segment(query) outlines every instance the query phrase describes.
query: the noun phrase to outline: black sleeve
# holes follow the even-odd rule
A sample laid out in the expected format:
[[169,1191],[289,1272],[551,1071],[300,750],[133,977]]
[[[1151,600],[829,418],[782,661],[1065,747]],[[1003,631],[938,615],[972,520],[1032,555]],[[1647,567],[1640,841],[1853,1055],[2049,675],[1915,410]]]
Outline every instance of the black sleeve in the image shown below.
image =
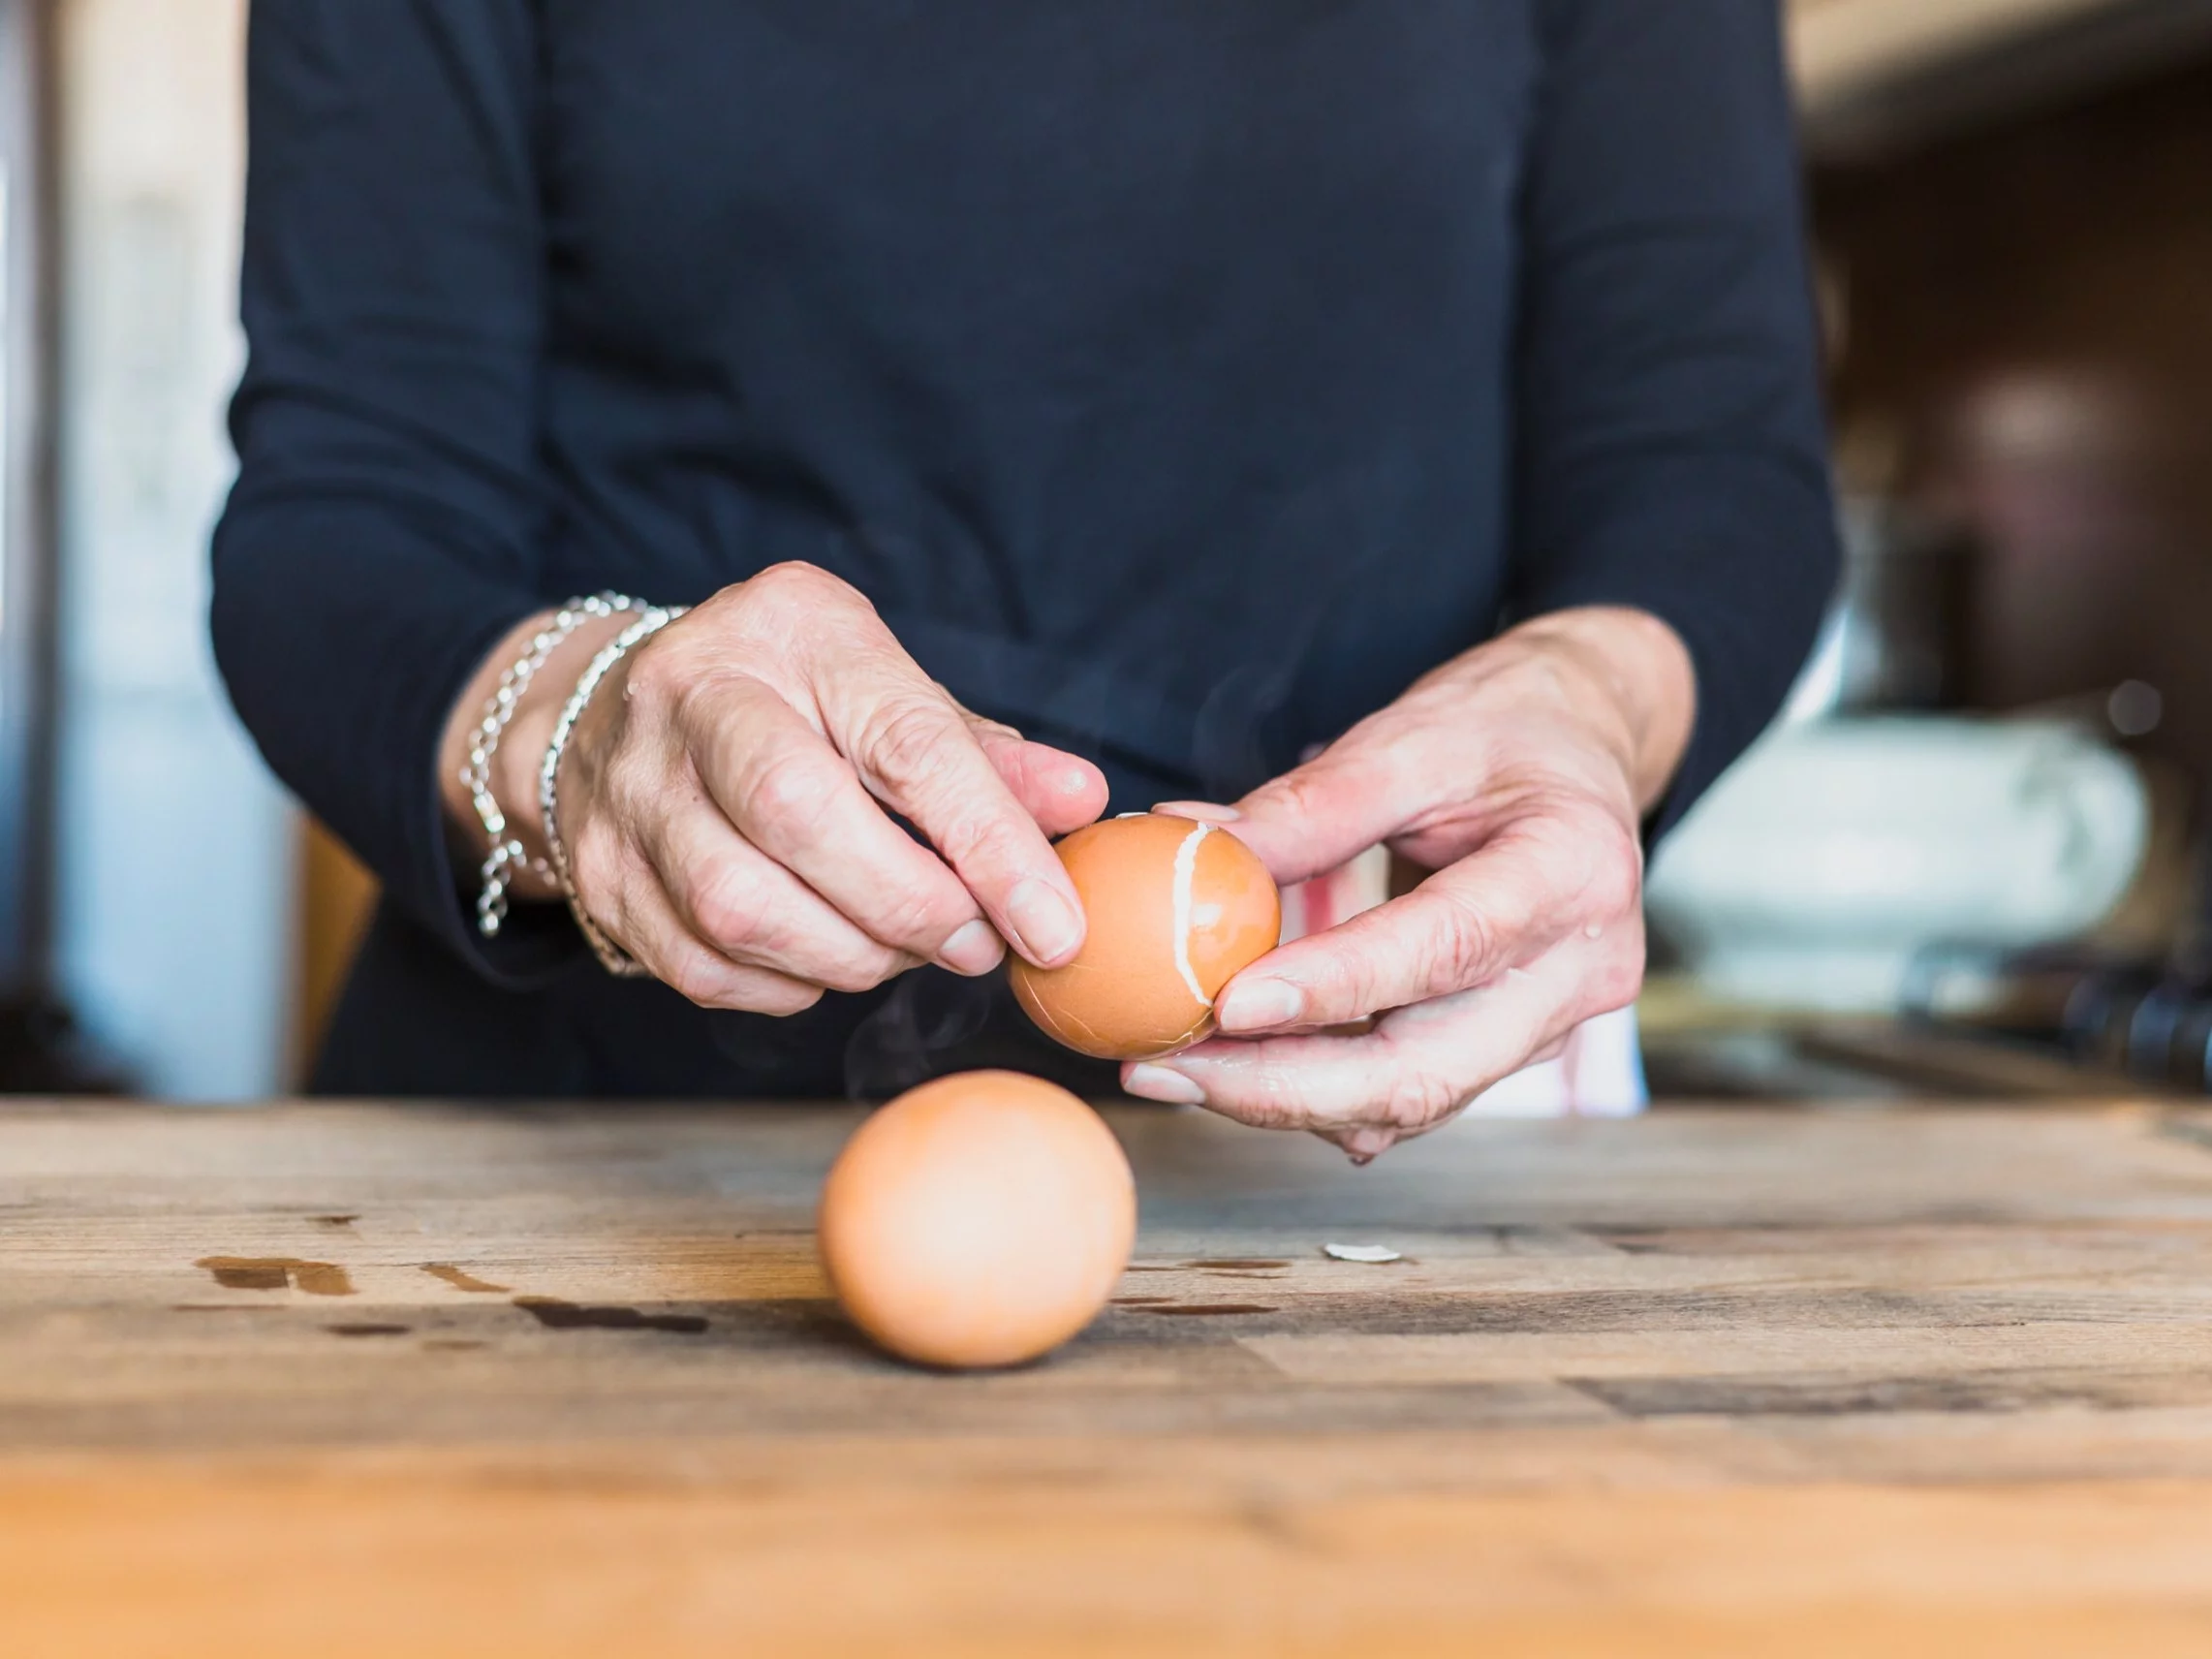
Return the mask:
[[380,877],[389,897],[465,953],[475,938],[444,832],[434,767],[442,727],[458,691],[500,635],[541,605],[537,579],[542,496],[533,480],[534,388],[541,335],[544,259],[532,140],[536,47],[527,0],[255,0],[248,55],[250,154],[241,289],[250,359],[230,417],[240,471],[214,539],[213,634],[218,660],[235,706],[274,770]]
[[1668,829],[1772,717],[1809,648],[1835,579],[1838,555],[1820,388],[1818,342],[1776,0],[1539,0],[1546,60],[1524,191],[1514,614],[1599,604],[1639,607],[1667,620],[1687,642],[1698,673],[1698,718],[1689,752],[1651,830]]

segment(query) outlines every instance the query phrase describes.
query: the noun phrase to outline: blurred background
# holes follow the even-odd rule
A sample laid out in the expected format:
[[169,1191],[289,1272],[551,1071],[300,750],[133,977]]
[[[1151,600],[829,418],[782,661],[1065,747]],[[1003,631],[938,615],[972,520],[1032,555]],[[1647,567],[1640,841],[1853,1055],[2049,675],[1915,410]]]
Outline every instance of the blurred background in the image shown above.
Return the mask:
[[[2212,754],[2212,0],[1790,0],[1792,67],[1803,113],[1851,565],[1827,633],[1786,719],[1665,850],[1651,876],[1656,970],[1641,1011],[1653,1088],[1663,1096],[2079,1095],[2130,1085],[2203,1091],[2212,1060],[2212,940],[2200,878]],[[0,0],[0,1089],[129,1089],[206,1101],[280,1093],[298,1076],[372,889],[270,781],[228,710],[205,642],[206,539],[229,477],[221,409],[240,362],[233,286],[244,145],[240,79],[245,0]]]

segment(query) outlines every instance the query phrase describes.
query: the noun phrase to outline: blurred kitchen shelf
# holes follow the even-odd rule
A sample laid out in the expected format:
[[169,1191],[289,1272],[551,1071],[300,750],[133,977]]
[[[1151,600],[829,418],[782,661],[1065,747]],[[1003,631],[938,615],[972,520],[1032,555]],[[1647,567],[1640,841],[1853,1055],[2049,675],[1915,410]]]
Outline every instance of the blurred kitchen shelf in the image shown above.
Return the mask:
[[1655,1102],[1794,1101],[1828,1106],[1911,1101],[2058,1102],[2115,1096],[2180,1098],[2111,1070],[2082,1066],[2039,1044],[1905,1021],[1749,1007],[1710,1000],[1678,979],[1654,979],[1639,1006],[1646,1071]]

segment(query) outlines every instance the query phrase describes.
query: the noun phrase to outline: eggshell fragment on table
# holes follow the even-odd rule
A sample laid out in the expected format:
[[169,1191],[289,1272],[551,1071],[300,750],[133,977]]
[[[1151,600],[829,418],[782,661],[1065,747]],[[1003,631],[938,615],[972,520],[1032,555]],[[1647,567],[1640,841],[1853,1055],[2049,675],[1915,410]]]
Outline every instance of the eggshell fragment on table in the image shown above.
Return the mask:
[[1215,999],[1231,978],[1278,945],[1282,924],[1281,896],[1264,864],[1231,833],[1214,825],[1162,815],[1140,815],[1094,824],[1065,838],[1056,848],[1075,887],[1089,924],[1085,943],[1073,962],[1044,970],[1016,959],[1009,971],[1014,994],[1033,1021],[1062,1045],[1096,1057],[1119,1060],[1158,1057],[1190,1046],[1213,1032]]
[[1091,1108],[1063,1088],[1018,1073],[990,1071],[942,1078],[909,1092],[875,1112],[851,1138],[828,1174],[818,1215],[818,1241],[826,1271],[842,1305],[868,1336],[894,1354],[925,1364],[956,1368],[1002,1367],[1038,1358],[1080,1331],[1105,1304],[1128,1262],[1137,1220],[1133,1174],[1117,1139]]
[[1329,1242],[1323,1246],[1325,1256],[1340,1262],[1369,1265],[1386,1265],[1402,1261],[1404,1256],[1398,1251],[1386,1246]]

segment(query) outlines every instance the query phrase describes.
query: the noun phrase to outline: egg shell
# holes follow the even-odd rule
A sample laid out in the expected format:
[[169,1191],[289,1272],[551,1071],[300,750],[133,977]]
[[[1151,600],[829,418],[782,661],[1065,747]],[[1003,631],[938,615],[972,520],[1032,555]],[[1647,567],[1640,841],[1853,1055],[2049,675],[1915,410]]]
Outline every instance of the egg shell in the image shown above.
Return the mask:
[[1106,820],[1075,832],[1056,845],[1087,916],[1088,933],[1078,956],[1057,969],[1039,969],[1017,959],[1009,970],[1012,987],[1030,1019],[1065,1047],[1101,1058],[1131,1060],[1168,1054],[1201,1040],[1213,1031],[1213,1001],[1231,978],[1280,943],[1281,896],[1265,866],[1240,840],[1218,827],[1162,814]]
[[1063,1088],[1024,1075],[989,1070],[939,1079],[902,1095],[872,1115],[850,1139],[827,1175],[817,1220],[822,1263],[844,1308],[868,1336],[893,1353],[925,1364],[956,1368],[1001,1367],[1036,1359],[1081,1330],[1104,1305],[1127,1265],[1137,1220],[1134,1177],[1118,1140],[1090,1107]]

